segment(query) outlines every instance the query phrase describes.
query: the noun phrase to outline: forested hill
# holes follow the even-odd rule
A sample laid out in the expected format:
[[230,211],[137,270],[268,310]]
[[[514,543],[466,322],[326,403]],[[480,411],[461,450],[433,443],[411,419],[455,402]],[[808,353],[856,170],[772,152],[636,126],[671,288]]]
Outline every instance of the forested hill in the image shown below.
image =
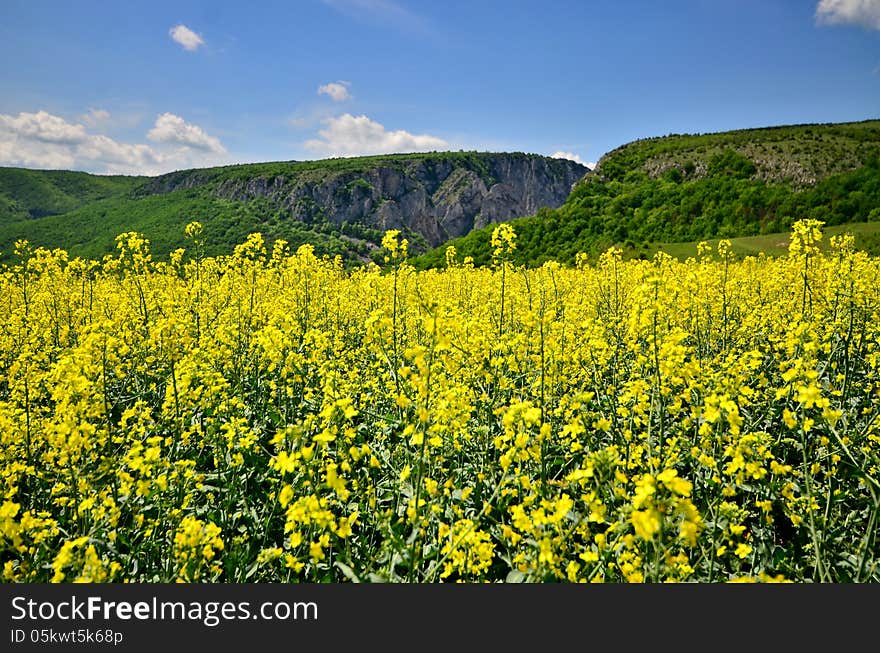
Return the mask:
[[[880,220],[880,120],[854,123],[798,125],[693,135],[675,135],[639,140],[622,146],[602,156],[594,173],[583,178],[562,207],[539,211],[536,215],[512,222],[518,235],[515,258],[518,262],[535,264],[551,259],[572,263],[577,251],[594,255],[616,244],[636,254],[652,243],[691,241],[716,237],[750,236],[784,231],[797,219],[816,218],[829,225]],[[477,265],[490,262],[490,227],[445,244],[414,261],[420,267],[444,265],[446,245],[455,245],[459,257],[472,256]]]
[[533,214],[543,207],[557,207],[567,199],[574,184],[590,170],[574,161],[520,153],[441,152],[431,153],[250,164],[180,171],[151,178],[117,178],[74,173],[0,168],[0,252],[8,256],[16,239],[26,238],[35,246],[68,249],[72,255],[98,257],[114,250],[117,234],[136,230],[149,238],[154,254],[160,257],[185,244],[183,228],[194,219],[203,223],[206,254],[228,254],[252,232],[261,232],[266,240],[285,239],[293,248],[310,242],[319,254],[340,255],[352,262],[365,262],[381,254],[378,247],[385,229],[399,229],[409,238],[413,252],[420,252],[485,225]]
[[125,194],[144,181],[146,177],[93,175],[83,172],[56,170],[35,170],[20,168],[0,168],[0,225],[5,225],[13,222],[60,214],[75,210],[91,202]]

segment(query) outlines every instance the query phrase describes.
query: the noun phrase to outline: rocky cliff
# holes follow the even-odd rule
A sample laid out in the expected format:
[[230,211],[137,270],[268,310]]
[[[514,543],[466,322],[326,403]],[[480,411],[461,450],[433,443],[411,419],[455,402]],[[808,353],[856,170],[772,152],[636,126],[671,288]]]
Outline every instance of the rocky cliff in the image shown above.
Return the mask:
[[246,203],[258,200],[268,202],[289,219],[305,223],[358,224],[381,230],[394,228],[421,235],[428,246],[435,246],[486,225],[536,213],[540,207],[557,207],[565,201],[575,183],[590,170],[572,161],[519,153],[505,154],[483,153],[438,153],[340,160],[338,165],[311,167],[298,163],[263,165],[235,166],[235,175],[222,168],[177,172],[152,179],[139,190],[140,194],[163,194],[182,189],[200,188],[219,198]]

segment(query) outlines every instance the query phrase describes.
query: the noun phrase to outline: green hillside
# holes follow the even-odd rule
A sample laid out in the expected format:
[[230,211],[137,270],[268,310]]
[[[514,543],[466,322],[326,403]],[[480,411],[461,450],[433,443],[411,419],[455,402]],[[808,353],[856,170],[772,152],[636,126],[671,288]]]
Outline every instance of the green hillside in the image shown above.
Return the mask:
[[[9,257],[14,241],[27,238],[32,244],[50,248],[61,247],[74,256],[97,258],[115,250],[115,236],[123,232],[136,231],[148,236],[154,256],[162,259],[177,247],[186,247],[182,231],[187,223],[196,220],[202,223],[206,255],[228,254],[251,233],[258,231],[270,242],[278,238],[286,239],[294,249],[304,243],[314,244],[317,255],[341,255],[350,261],[367,256],[370,251],[365,240],[348,235],[326,224],[309,225],[289,220],[280,220],[273,208],[266,202],[255,201],[244,203],[214,197],[200,189],[183,189],[166,194],[111,198],[94,202],[69,213],[0,225],[0,259]],[[358,234],[373,240],[381,240],[381,232],[363,230]]]
[[[513,221],[518,236],[516,262],[537,264],[550,259],[571,263],[578,251],[594,255],[616,244],[636,253],[658,248],[656,243],[693,242],[709,238],[751,236],[784,232],[792,222],[802,218],[817,218],[831,226],[880,220],[880,120],[856,123],[775,127],[696,135],[675,135],[632,142],[606,154],[599,162],[595,171],[578,184],[564,205],[557,209],[538,211],[538,215]],[[460,257],[471,256],[477,265],[489,263],[491,226],[451,241]],[[445,261],[445,244],[414,260],[418,267],[441,266]]]
[[147,178],[128,176],[99,176],[81,172],[53,170],[32,170],[20,168],[0,168],[0,227],[15,221],[26,220],[73,211],[94,201],[121,196],[129,192]]
[[[184,245],[183,227],[193,219],[204,223],[205,252],[211,255],[229,253],[252,232],[261,232],[267,240],[284,239],[294,248],[311,242],[319,255],[340,255],[349,263],[366,262],[381,255],[379,244],[386,228],[401,228],[415,252],[427,250],[429,239],[442,243],[443,216],[430,215],[440,203],[458,210],[455,215],[479,216],[481,207],[473,202],[473,191],[485,193],[495,184],[513,181],[528,186],[522,197],[545,196],[552,185],[553,207],[565,201],[573,183],[588,170],[574,162],[520,153],[483,153],[461,151],[247,164],[178,171],[154,177],[104,177],[86,174],[0,168],[0,260],[9,258],[15,241],[24,237],[35,246],[67,249],[72,256],[99,257],[115,250],[115,237],[122,232],[137,231],[149,238],[154,255],[161,257]],[[543,170],[544,176],[513,173],[518,167]],[[528,215],[539,207],[520,210],[513,206],[508,215]],[[471,226],[465,221],[458,225],[466,233]]]
[[[819,250],[827,252],[831,250],[830,241],[832,236],[848,233],[854,237],[856,248],[864,250],[874,255],[880,255],[880,221],[863,223],[851,223],[823,228],[824,239],[819,243]],[[729,239],[731,243],[730,251],[739,256],[754,256],[762,253],[769,256],[779,256],[787,254],[790,241],[790,231],[752,236],[746,236]],[[624,256],[632,258],[651,258],[660,250],[680,260],[698,256],[698,241],[690,242],[659,242],[628,249],[624,251]],[[713,253],[717,251],[719,238],[705,240],[711,247]]]
[[[369,244],[381,241],[382,232],[352,225],[339,229],[325,223],[309,224],[284,219],[271,203],[259,200],[242,202],[215,197],[214,192],[219,184],[288,175],[319,181],[329,174],[364,171],[380,165],[395,166],[409,160],[424,159],[424,155],[389,155],[312,161],[258,163],[179,171],[155,177],[103,176],[81,172],[0,168],[0,260],[9,258],[15,240],[26,239],[36,246],[65,248],[72,256],[96,258],[115,250],[115,236],[126,231],[137,231],[148,235],[154,255],[161,258],[183,243],[183,226],[194,219],[204,224],[205,253],[209,255],[227,254],[251,232],[260,231],[269,241],[284,237],[294,248],[306,242],[313,244],[318,254],[340,255],[349,260],[365,259],[373,248]],[[439,157],[459,160],[466,158],[464,153],[440,153]]]

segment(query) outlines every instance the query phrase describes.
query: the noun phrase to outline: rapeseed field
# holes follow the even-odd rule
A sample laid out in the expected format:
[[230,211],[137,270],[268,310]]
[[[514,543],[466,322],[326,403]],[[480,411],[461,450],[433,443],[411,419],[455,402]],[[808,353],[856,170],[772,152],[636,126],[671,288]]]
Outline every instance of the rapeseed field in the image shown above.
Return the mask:
[[203,257],[199,223],[186,227],[190,247],[154,262],[146,238],[131,232],[117,238],[118,254],[91,262],[18,242],[15,262],[0,270],[0,569],[5,582],[577,582],[878,581],[880,494],[880,261],[854,249],[851,237],[835,236],[830,253],[820,253],[821,222],[796,223],[787,257],[735,258],[725,242],[683,262],[660,253],[651,261],[624,261],[614,248],[594,262],[580,256],[576,266],[514,267],[516,235],[508,224],[494,230],[494,265],[478,269],[449,249],[445,269],[416,272],[407,262],[407,242],[392,230],[384,238],[385,265],[346,270],[339,259],[318,259],[307,244],[294,252],[255,233],[226,257]]

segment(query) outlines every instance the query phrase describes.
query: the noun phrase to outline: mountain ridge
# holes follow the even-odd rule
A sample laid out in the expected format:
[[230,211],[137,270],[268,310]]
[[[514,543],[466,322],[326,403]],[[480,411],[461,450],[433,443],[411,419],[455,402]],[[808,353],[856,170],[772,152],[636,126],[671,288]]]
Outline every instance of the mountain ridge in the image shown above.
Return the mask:
[[[333,223],[357,222],[384,230],[389,228],[410,229],[422,235],[430,245],[435,245],[479,227],[535,213],[541,207],[562,203],[574,183],[590,172],[588,168],[571,161],[521,153],[485,153],[432,153],[428,155],[359,158],[341,169],[297,170],[298,162],[290,162],[286,171],[281,164],[258,164],[235,166],[233,175],[224,174],[224,168],[177,172],[150,179],[137,190],[137,194],[168,194],[176,190],[209,187],[217,198],[244,202],[266,197],[277,206],[291,211],[291,218],[309,222],[321,216]],[[253,169],[254,173],[243,178],[240,173]]]
[[[13,240],[26,237],[36,246],[71,248],[73,255],[98,256],[113,250],[115,235],[121,231],[139,230],[151,240],[157,255],[165,255],[183,243],[182,228],[191,219],[204,222],[207,253],[225,253],[253,231],[261,231],[270,239],[284,238],[294,246],[312,241],[318,252],[366,262],[376,252],[385,229],[399,229],[409,238],[416,253],[479,227],[530,214],[546,206],[557,206],[564,202],[576,182],[589,172],[589,168],[572,161],[519,152],[500,153],[460,151],[247,164],[177,171],[139,180],[114,194],[88,202],[63,213],[33,217],[0,215],[0,250],[8,253]],[[0,167],[0,181],[11,173]]]
[[[735,237],[784,232],[797,218],[819,219],[829,225],[880,220],[880,119],[855,122],[785,125],[703,134],[675,134],[631,141],[601,156],[593,173],[582,179],[562,206],[512,221],[519,243],[513,258],[517,263],[538,264],[551,259],[571,264],[580,251],[593,257],[614,244],[634,255],[645,254],[657,242],[687,242],[720,237]],[[471,256],[477,266],[491,262],[490,229],[477,229],[414,260],[419,267],[443,266],[445,245],[453,245],[460,256]]]

